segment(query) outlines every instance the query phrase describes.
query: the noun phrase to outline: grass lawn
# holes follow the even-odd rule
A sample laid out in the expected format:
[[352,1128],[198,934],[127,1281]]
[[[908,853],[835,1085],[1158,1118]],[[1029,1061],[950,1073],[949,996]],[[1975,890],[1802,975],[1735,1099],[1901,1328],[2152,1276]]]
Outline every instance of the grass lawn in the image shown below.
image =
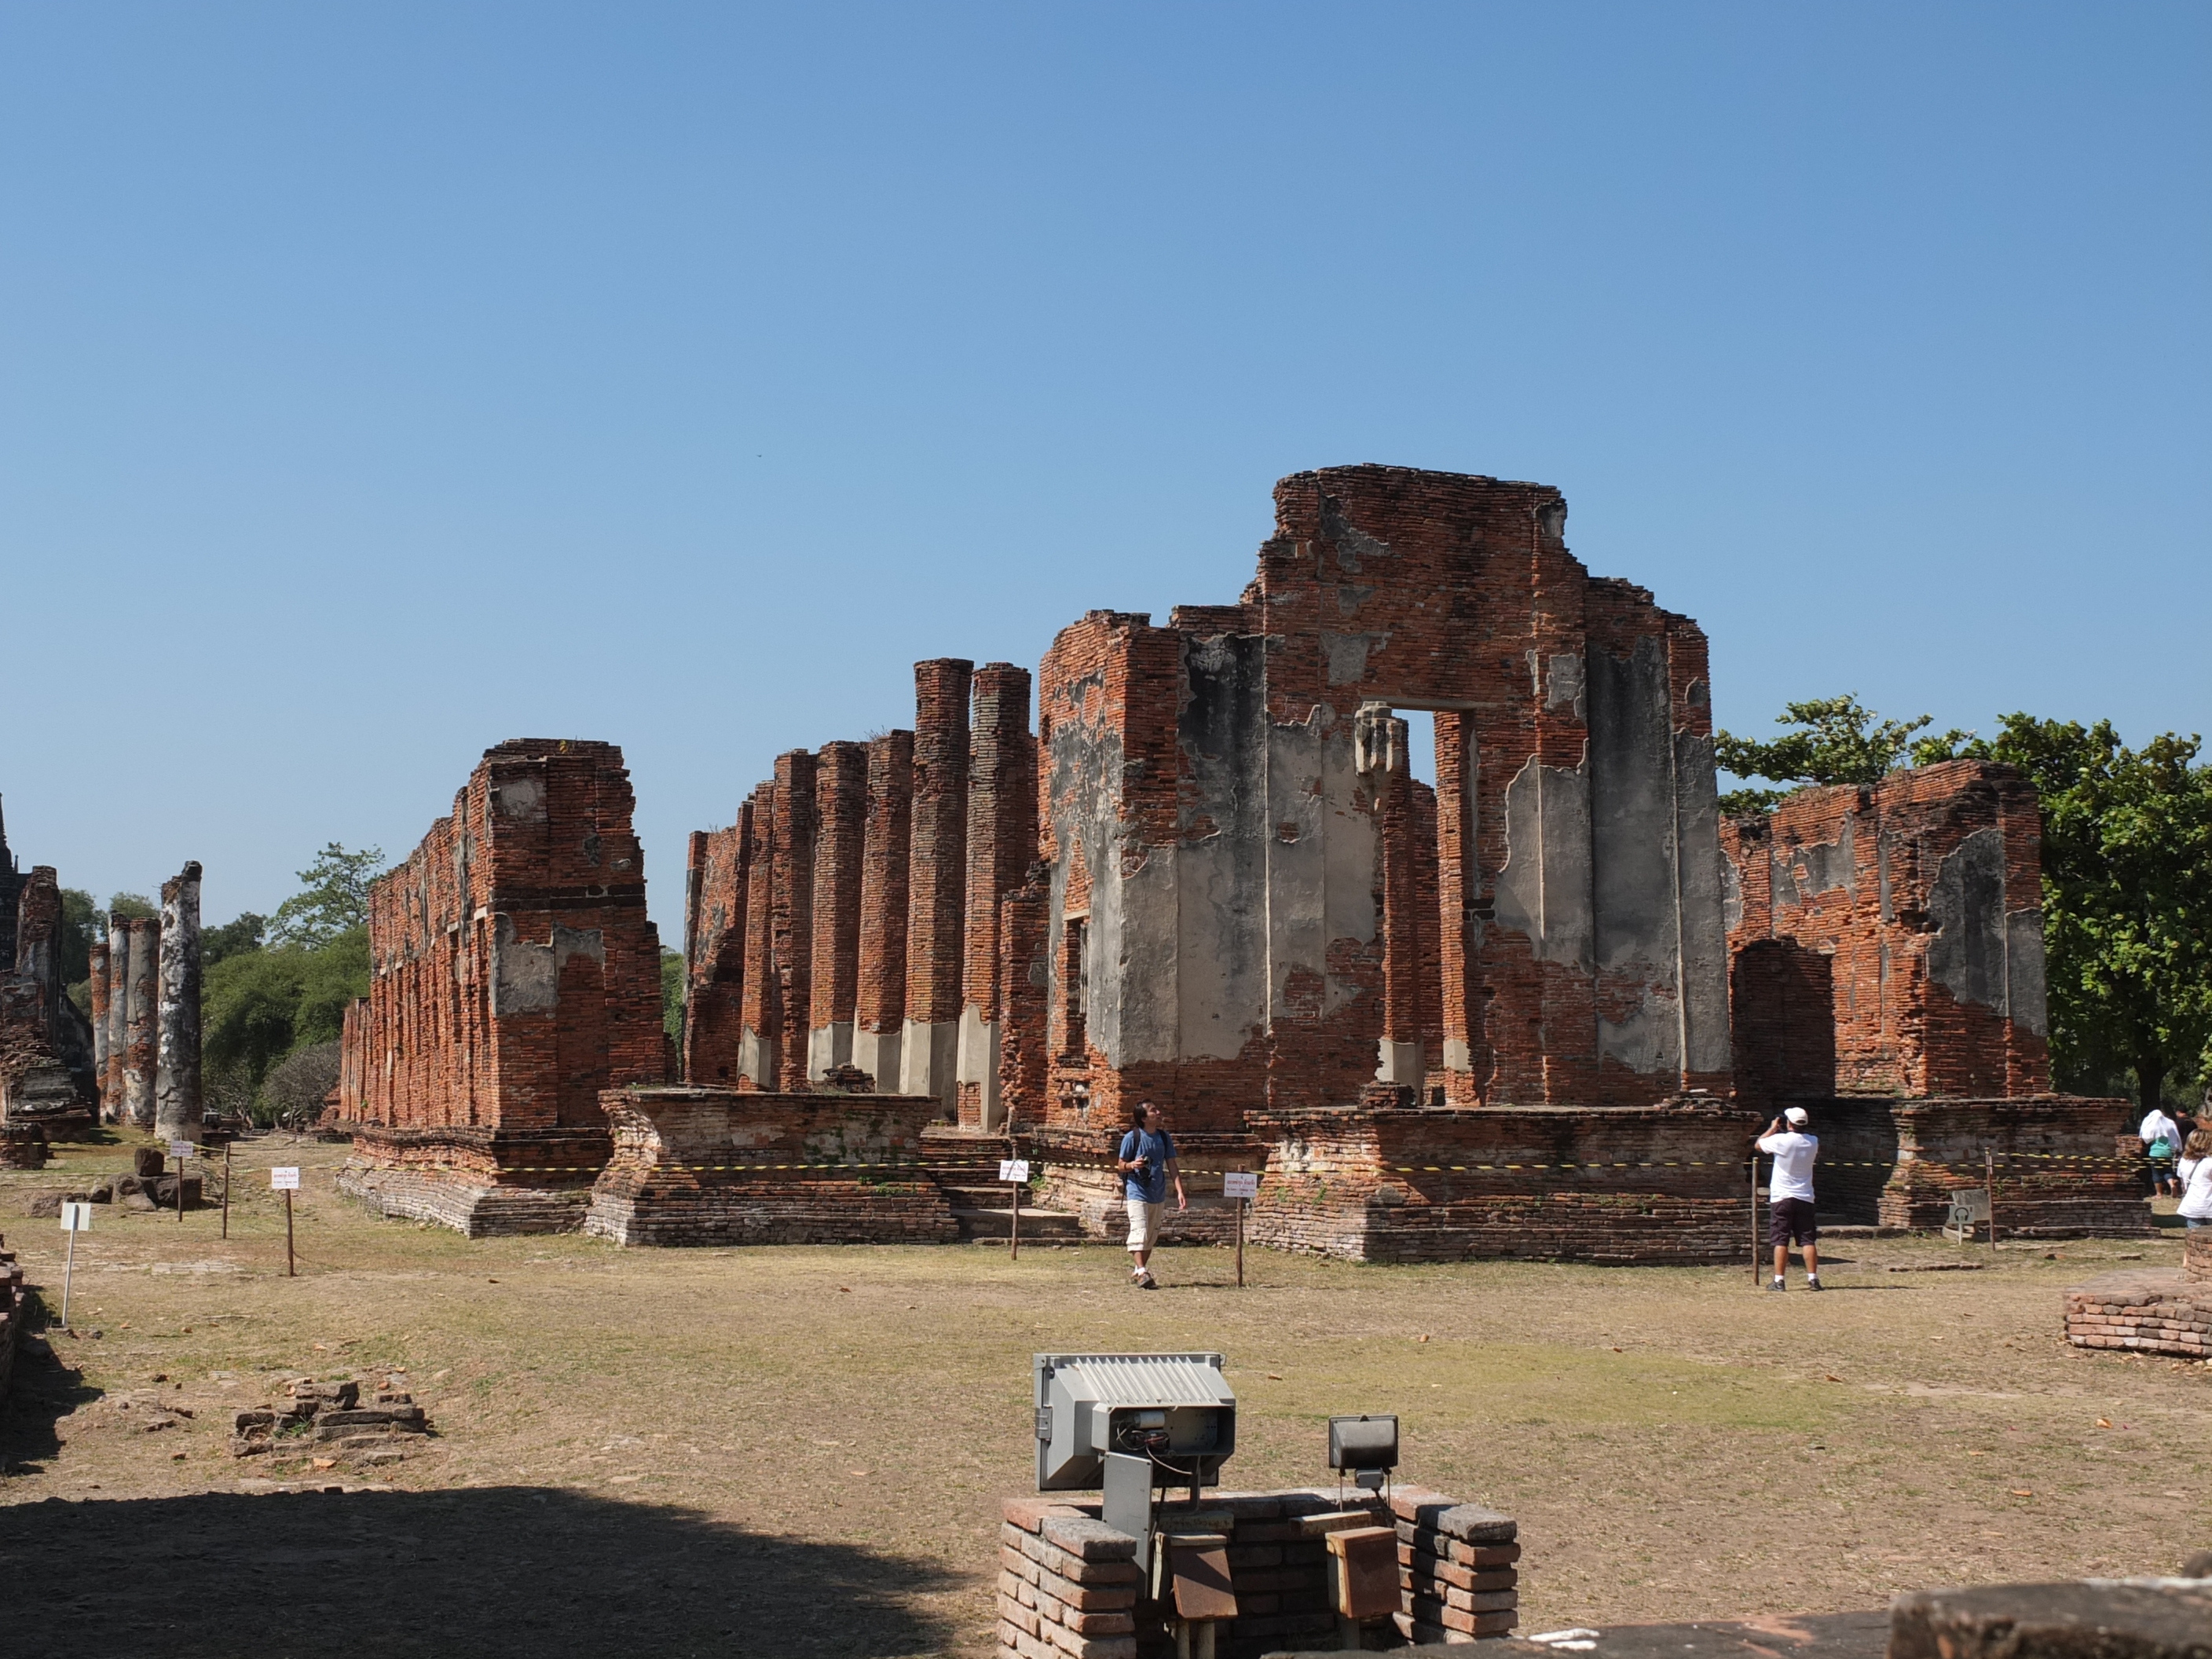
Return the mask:
[[[981,1653],[989,1646],[998,1500],[1031,1484],[1030,1355],[1037,1349],[1219,1349],[1241,1400],[1233,1486],[1323,1482],[1324,1419],[1334,1411],[1399,1412],[1407,1478],[1507,1510],[1522,1522],[1523,1629],[1873,1607],[1900,1589],[1964,1582],[2166,1571],[2212,1540],[2212,1376],[2205,1365],[2075,1352],[2059,1337],[2061,1289],[2120,1260],[2178,1261],[2179,1236],[1965,1251],[1942,1240],[1835,1240],[1826,1295],[1756,1293],[1748,1269],[1614,1269],[1523,1263],[1367,1268],[1252,1252],[1241,1291],[1226,1250],[1164,1251],[1158,1294],[1128,1289],[1123,1255],[1109,1249],[827,1248],[628,1252],[580,1237],[483,1241],[372,1217],[334,1193],[341,1146],[262,1141],[243,1146],[229,1240],[212,1211],[149,1217],[103,1209],[78,1249],[70,1337],[52,1334],[58,1364],[24,1359],[0,1432],[0,1575],[20,1651],[198,1654]],[[437,1435],[407,1462],[369,1470],[229,1455],[229,1413],[270,1400],[278,1378],[403,1367]],[[58,1309],[64,1238],[54,1221],[21,1219],[23,1197],[123,1164],[122,1148],[69,1148],[48,1171],[0,1176],[6,1240]],[[300,1277],[284,1277],[283,1212],[260,1171],[277,1162],[307,1167],[297,1212]],[[241,1495],[240,1481],[313,1477],[349,1492]],[[139,1428],[157,1398],[194,1413],[162,1433]],[[1964,1257],[1976,1272],[1892,1271]]]

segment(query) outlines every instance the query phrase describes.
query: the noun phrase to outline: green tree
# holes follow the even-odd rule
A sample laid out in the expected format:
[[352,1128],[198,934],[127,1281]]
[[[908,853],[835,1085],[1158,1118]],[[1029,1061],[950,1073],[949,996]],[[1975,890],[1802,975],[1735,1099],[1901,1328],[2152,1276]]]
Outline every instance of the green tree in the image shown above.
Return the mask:
[[257,1089],[270,1068],[295,1047],[296,1019],[304,993],[307,951],[264,949],[234,954],[206,971],[203,991],[203,1042],[210,1069],[240,1072],[248,1087]]
[[2106,720],[2089,727],[2014,713],[2002,717],[1996,740],[1964,744],[1965,752],[2014,766],[2036,785],[2041,799],[2046,971],[2053,1054],[2062,1078],[2075,1086],[2110,1086],[2107,1080],[2131,1070],[2140,1103],[2159,1102],[2169,1080],[2196,1082],[2212,1076],[2212,767],[2200,762],[2201,738],[2165,733],[2130,750]]
[[97,913],[101,925],[116,917],[129,919],[157,919],[161,914],[159,905],[143,895],[119,892],[111,896],[106,913]]
[[685,983],[685,960],[682,952],[663,947],[660,957],[661,988],[663,996],[664,1030],[680,1049],[684,1040]]
[[100,922],[95,902],[88,890],[62,889],[62,931],[59,944],[59,966],[67,996],[88,1017],[90,1011],[89,968],[91,946],[96,939],[105,940],[105,928]]
[[[1914,765],[1950,757],[1973,735],[1954,729],[1938,736],[1916,739],[1915,735],[1933,723],[1928,714],[1909,721],[1888,720],[1861,705],[1854,692],[1840,696],[1788,704],[1776,724],[1802,728],[1765,743],[1721,731],[1716,736],[1716,757],[1722,769],[1741,778],[1761,778],[1795,787],[1874,783],[1909,758]],[[1725,816],[1767,812],[1791,790],[1747,787],[1724,792],[1719,803]]]
[[262,948],[268,924],[267,918],[251,912],[244,913],[229,922],[203,930],[202,955],[204,969],[210,969],[228,957]]
[[307,869],[296,873],[303,890],[283,902],[270,921],[267,937],[272,945],[319,948],[349,929],[365,927],[368,916],[368,886],[383,868],[383,854],[375,847],[352,853],[334,841],[318,854]]

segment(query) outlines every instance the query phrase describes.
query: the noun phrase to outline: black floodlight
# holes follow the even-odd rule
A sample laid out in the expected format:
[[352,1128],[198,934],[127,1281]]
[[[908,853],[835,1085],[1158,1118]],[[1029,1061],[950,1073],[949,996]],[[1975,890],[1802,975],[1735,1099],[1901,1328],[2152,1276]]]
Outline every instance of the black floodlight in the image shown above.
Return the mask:
[[1356,1486],[1369,1491],[1379,1491],[1399,1460],[1399,1432],[1396,1415],[1339,1416],[1329,1419],[1328,1467],[1334,1470],[1352,1472]]

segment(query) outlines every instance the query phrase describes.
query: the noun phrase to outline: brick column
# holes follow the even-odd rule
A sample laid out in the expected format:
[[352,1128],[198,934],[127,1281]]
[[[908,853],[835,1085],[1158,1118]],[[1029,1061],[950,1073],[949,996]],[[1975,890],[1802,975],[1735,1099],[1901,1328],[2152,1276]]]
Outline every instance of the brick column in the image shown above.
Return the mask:
[[105,939],[95,939],[89,947],[90,1023],[93,1038],[94,1074],[103,1109],[108,1103],[107,1088],[108,1026],[110,1006],[109,968],[110,947]]
[[897,729],[870,742],[860,915],[853,1064],[875,1079],[878,1091],[895,1093],[900,1087],[902,1035],[905,1013],[906,961],[912,809],[913,732]]
[[805,1073],[811,1081],[852,1060],[859,968],[860,917],[867,802],[868,755],[861,744],[835,741],[823,746],[817,758],[815,799],[817,827],[812,879],[811,994]]
[[686,987],[682,1075],[687,1081],[708,1086],[733,1086],[742,1070],[743,1001],[753,821],[752,804],[741,805],[735,826],[714,832],[695,832],[690,840],[686,902]]
[[758,785],[748,804],[750,830],[742,994],[739,1084],[772,1091],[780,1085],[775,1056],[780,1032],[781,1003],[775,969],[772,927],[777,787],[772,782]]
[[1465,714],[1440,712],[1435,715],[1436,791],[1439,927],[1437,956],[1443,1066],[1448,1103],[1457,1107],[1480,1104],[1490,1068],[1482,1007],[1474,967],[1471,909],[1480,889],[1473,817],[1478,759],[1473,719]]
[[160,933],[155,1111],[155,1133],[164,1139],[198,1142],[202,1136],[201,969],[200,909],[202,866],[187,861],[179,875],[165,881],[161,889],[162,916]]
[[915,665],[917,707],[914,757],[905,1018],[902,1042],[902,1092],[934,1096],[951,1116],[957,1109],[956,1060],[962,994],[969,699],[973,664],[960,659],[932,659]]
[[1031,866],[1024,884],[1001,899],[1000,910],[999,1098],[1002,1123],[1010,1132],[1018,1126],[1041,1126],[1045,1115],[1048,1089],[1048,1031],[1050,982],[1048,960],[1051,866],[1039,861]]
[[807,1091],[806,1026],[811,1012],[814,855],[817,831],[815,808],[816,758],[810,751],[796,749],[776,760],[775,850],[772,876],[772,941],[781,1014],[775,1050],[776,1085],[785,1091],[801,1092]]
[[1004,1119],[999,1098],[1000,1035],[1000,904],[1021,883],[1036,855],[1036,747],[1028,725],[1031,681],[1029,671],[1006,663],[991,663],[976,672],[973,680],[973,718],[966,836],[966,902],[957,1067],[960,1121],[971,1127],[996,1128]]
[[126,1121],[142,1128],[155,1127],[155,1096],[158,1034],[160,921],[153,918],[134,918],[127,923],[130,938],[130,962],[125,1023],[126,1045],[124,1065],[123,1096]]
[[108,940],[109,988],[106,1069],[100,1082],[103,1121],[116,1122],[125,1121],[124,1106],[128,1045],[128,988],[131,959],[131,940],[128,919],[111,915]]

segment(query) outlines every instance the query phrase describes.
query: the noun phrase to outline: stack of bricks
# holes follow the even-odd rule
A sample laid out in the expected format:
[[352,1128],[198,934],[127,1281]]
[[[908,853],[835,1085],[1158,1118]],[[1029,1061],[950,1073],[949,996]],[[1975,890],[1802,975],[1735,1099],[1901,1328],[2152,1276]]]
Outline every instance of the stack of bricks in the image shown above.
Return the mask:
[[1504,1514],[1418,1489],[1401,1489],[1392,1493],[1403,1608],[1395,1619],[1401,1633],[1416,1644],[1462,1643],[1510,1634],[1517,1621],[1517,1524]]
[[[1283,1649],[1334,1644],[1338,1625],[1330,1595],[1326,1537],[1351,1515],[1397,1530],[1401,1591],[1395,1638],[1456,1643],[1509,1632],[1516,1620],[1518,1544],[1511,1518],[1425,1489],[1406,1487],[1389,1498],[1309,1489],[1205,1494],[1194,1515],[1164,1507],[1161,1525],[1225,1528],[1237,1617],[1217,1627],[1218,1659],[1250,1659]],[[1162,1659],[1175,1652],[1170,1607],[1151,1599],[1135,1538],[1103,1524],[1097,1503],[1019,1497],[1004,1503],[998,1595],[998,1650],[1019,1659]]]
[[17,1263],[14,1251],[0,1249],[0,1401],[4,1401],[9,1392],[15,1356],[23,1332],[27,1307],[27,1292],[23,1268]]
[[604,742],[512,740],[486,752],[447,818],[440,819],[407,861],[374,883],[370,894],[371,991],[364,1009],[346,1024],[337,1116],[358,1127],[340,1188],[392,1214],[441,1222],[467,1232],[567,1231],[580,1225],[609,1140],[598,1097],[607,1087],[663,1081],[666,1065],[657,932],[647,917],[642,854],[632,827],[633,796],[620,750]]
[[2064,1322],[2067,1341],[2079,1348],[2172,1355],[2191,1359],[2212,1359],[2212,1244],[2198,1245],[2194,1233],[2185,1271],[2135,1270],[2103,1274],[2065,1292]]

